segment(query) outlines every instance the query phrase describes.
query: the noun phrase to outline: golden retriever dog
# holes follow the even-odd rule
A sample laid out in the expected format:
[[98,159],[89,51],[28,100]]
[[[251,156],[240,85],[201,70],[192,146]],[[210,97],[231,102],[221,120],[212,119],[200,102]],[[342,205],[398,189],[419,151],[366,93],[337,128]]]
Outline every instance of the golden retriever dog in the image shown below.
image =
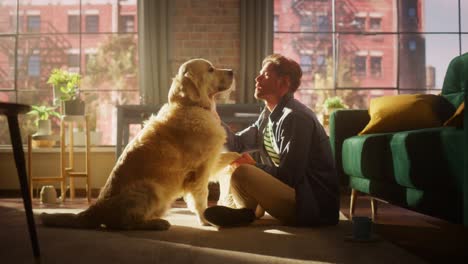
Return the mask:
[[177,198],[184,196],[190,209],[195,212],[201,225],[208,224],[202,214],[207,207],[208,187],[209,178],[240,155],[234,152],[220,157],[226,138],[226,133],[220,122],[210,110],[214,107],[214,95],[228,89],[233,81],[233,70],[215,68],[209,61],[202,59],[193,59],[181,65],[171,85],[168,98],[168,103],[163,106],[156,116],[152,116],[145,124],[141,132],[129,143],[116,163],[107,181],[95,203],[79,214],[42,214],[41,218],[43,225],[50,226],[85,228],[96,228],[104,226],[111,229],[140,229],[165,230],[170,227],[169,222],[161,218]]

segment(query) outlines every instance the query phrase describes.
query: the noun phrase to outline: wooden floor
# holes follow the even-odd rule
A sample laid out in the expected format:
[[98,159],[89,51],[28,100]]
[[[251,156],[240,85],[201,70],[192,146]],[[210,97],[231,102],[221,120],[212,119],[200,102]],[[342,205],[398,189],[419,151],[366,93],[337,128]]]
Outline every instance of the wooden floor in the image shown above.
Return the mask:
[[[373,226],[375,231],[379,236],[420,257],[429,263],[468,263],[468,227],[452,224],[443,220],[414,212],[409,210],[382,202],[378,202],[378,213]],[[371,216],[370,198],[366,197],[360,197],[356,204],[355,215],[364,216]],[[349,219],[349,194],[343,194],[341,201],[341,210]]]
[[[374,232],[383,239],[389,241],[415,255],[420,257],[429,263],[468,263],[468,228],[454,224],[385,203],[379,202],[379,209],[378,214],[373,226]],[[357,200],[355,215],[364,216],[371,216],[370,201],[368,197],[361,197]],[[66,203],[55,205],[59,208],[73,208],[80,209],[88,206],[85,198],[79,198],[72,201],[68,200]],[[15,207],[22,208],[23,204],[21,198],[7,199],[2,198],[1,203],[10,207]],[[349,196],[347,193],[342,195],[341,204],[341,211],[345,216],[349,218]],[[38,199],[33,199],[33,208],[40,208],[44,206],[39,203]],[[174,207],[185,207],[185,202],[179,201],[174,204]]]

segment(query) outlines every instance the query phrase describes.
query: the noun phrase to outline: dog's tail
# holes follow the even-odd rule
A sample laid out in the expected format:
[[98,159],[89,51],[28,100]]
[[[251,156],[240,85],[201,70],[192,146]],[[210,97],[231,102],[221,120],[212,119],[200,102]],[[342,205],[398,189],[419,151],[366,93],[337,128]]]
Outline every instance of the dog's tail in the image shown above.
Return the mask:
[[130,225],[115,225],[109,224],[109,226],[103,223],[101,224],[96,224],[89,221],[84,220],[79,214],[67,213],[62,213],[52,214],[42,213],[40,216],[43,225],[50,227],[62,227],[69,228],[90,229],[106,227],[113,229],[124,229],[147,230],[157,230],[161,231],[169,229],[170,224],[167,220],[161,219],[152,219]]
[[42,213],[40,216],[41,221],[43,225],[51,227],[58,227],[79,228],[90,228],[92,227],[86,225],[83,221],[83,219],[76,214],[70,213],[60,213],[54,214]]
[[145,230],[166,230],[170,227],[170,223],[166,220],[157,218],[153,219],[145,219],[144,214],[141,210],[137,210],[128,206],[130,204],[143,204],[146,197],[140,193],[128,193],[127,191],[125,200],[121,198],[122,194],[117,195],[105,200],[101,200],[95,203],[85,210],[77,214],[68,213],[52,214],[43,213],[39,216],[44,226],[89,229],[106,228],[120,230],[136,229]]

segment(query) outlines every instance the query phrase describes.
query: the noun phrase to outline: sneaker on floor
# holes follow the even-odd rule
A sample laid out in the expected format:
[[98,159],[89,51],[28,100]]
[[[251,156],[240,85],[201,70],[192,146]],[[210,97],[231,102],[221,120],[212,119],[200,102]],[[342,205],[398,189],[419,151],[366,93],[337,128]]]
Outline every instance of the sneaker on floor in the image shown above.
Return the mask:
[[223,206],[214,206],[207,208],[204,212],[204,216],[207,221],[211,224],[215,226],[222,227],[234,227],[245,226],[251,223],[255,220],[255,212],[252,210],[247,208],[235,209]]

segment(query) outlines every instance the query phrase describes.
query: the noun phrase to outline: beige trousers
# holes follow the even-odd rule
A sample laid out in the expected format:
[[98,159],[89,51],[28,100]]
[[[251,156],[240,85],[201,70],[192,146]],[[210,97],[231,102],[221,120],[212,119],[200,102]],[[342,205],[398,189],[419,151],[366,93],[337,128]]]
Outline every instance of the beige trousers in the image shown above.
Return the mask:
[[243,164],[236,168],[231,177],[230,195],[231,194],[236,208],[249,208],[256,211],[256,217],[260,217],[264,214],[262,208],[272,216],[279,220],[284,224],[294,224],[296,221],[295,211],[296,206],[295,195],[295,190],[286,184],[260,169],[252,165],[247,164]]

